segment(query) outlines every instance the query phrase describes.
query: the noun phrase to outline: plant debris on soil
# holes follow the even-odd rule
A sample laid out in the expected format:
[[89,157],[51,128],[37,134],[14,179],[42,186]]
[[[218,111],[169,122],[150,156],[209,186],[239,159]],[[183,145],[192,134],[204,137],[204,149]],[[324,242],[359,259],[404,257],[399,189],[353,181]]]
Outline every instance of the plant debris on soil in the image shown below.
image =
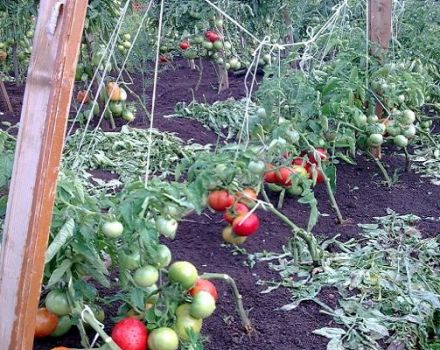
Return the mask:
[[[321,307],[311,301],[302,302],[296,309],[287,312],[278,309],[291,302],[291,291],[280,288],[270,293],[260,294],[266,287],[257,285],[258,280],[273,280],[278,278],[278,273],[270,270],[266,264],[261,263],[251,268],[245,265],[247,255],[231,254],[230,248],[222,246],[221,231],[226,224],[220,215],[207,212],[201,216],[192,215],[181,222],[176,240],[166,242],[171,249],[175,260],[189,260],[197,266],[201,272],[225,272],[236,280],[255,330],[252,334],[247,335],[242,331],[238,315],[235,311],[232,295],[225,285],[218,284],[220,297],[215,314],[205,321],[202,333],[209,338],[205,344],[205,350],[248,350],[260,349],[267,350],[326,349],[329,340],[311,332],[322,327],[338,327],[332,317],[321,312]],[[402,172],[397,183],[390,190],[385,187],[374,163],[362,157],[357,157],[357,165],[339,164],[336,198],[347,224],[337,224],[324,187],[316,188],[316,194],[321,215],[314,231],[319,238],[330,238],[339,233],[342,241],[359,236],[359,224],[371,223],[372,217],[385,215],[388,208],[402,214],[414,213],[422,218],[416,227],[424,237],[433,237],[440,232],[440,186],[436,186],[413,172]],[[216,143],[219,136],[196,121],[180,118],[163,118],[173,112],[177,102],[191,103],[194,95],[196,101],[210,103],[232,97],[239,99],[246,95],[242,77],[230,76],[230,89],[217,95],[215,71],[208,63],[204,63],[203,74],[198,91],[194,89],[199,80],[199,72],[191,70],[182,59],[161,72],[158,89],[158,103],[153,125],[161,131],[174,132],[185,141],[191,140],[201,144]],[[261,230],[242,246],[248,253],[267,252],[282,252],[282,245],[287,244],[291,231],[268,212],[260,212]],[[79,347],[79,337],[76,331],[72,331],[62,338],[37,339],[34,346],[35,350],[46,350],[56,346]],[[294,198],[286,200],[282,211],[298,225],[307,226],[309,207],[297,203]],[[18,122],[23,90],[11,85],[7,85],[16,113],[0,115],[0,120],[14,124]],[[337,296],[333,290],[323,289],[317,298],[334,309],[337,305]],[[384,161],[392,169],[404,169],[404,158],[385,154]],[[145,129],[148,124],[146,119],[138,118],[131,126]],[[112,326],[111,313],[115,308],[107,309],[106,331]],[[115,175],[99,170],[102,179],[112,179]],[[137,83],[130,88],[139,93],[143,90],[141,85]],[[151,88],[145,93],[150,94]]]

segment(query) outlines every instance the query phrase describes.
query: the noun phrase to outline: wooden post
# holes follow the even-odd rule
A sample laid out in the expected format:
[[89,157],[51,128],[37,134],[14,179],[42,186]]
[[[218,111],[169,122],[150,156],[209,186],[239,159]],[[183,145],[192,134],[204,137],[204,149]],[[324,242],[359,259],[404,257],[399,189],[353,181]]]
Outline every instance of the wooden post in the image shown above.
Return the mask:
[[58,173],[74,80],[76,67],[88,1],[84,0],[41,0],[24,98],[12,177],[0,256],[0,350],[32,350],[35,325],[36,310],[38,306],[46,251],[54,201]]
[[5,102],[9,112],[12,113],[13,113],[13,110],[12,105],[10,101],[9,96],[7,92],[6,88],[2,79],[2,78],[0,74],[0,87],[1,93]]
[[[369,2],[368,20],[369,40],[377,45],[369,50],[373,56],[381,57],[389,47],[390,42],[392,35],[392,0],[368,0]],[[377,158],[381,159],[381,147],[376,147],[371,149],[372,154]],[[382,117],[383,109],[381,105],[378,102],[375,107],[375,114],[380,118]]]
[[[369,28],[369,40],[377,44],[382,51],[386,51],[389,47],[390,42],[392,35],[392,0],[368,0],[369,2],[368,24]],[[373,54],[377,54],[375,51]]]

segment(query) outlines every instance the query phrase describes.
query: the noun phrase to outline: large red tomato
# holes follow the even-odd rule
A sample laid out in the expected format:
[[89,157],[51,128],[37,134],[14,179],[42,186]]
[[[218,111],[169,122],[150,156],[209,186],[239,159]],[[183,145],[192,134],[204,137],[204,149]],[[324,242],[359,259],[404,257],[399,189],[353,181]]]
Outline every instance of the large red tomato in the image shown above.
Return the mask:
[[235,198],[225,190],[218,190],[211,192],[208,197],[208,203],[211,208],[217,211],[224,211],[228,208],[232,206],[235,200]]
[[256,233],[256,232],[259,228],[260,224],[258,216],[254,214],[242,214],[235,218],[232,224],[233,231],[236,235],[241,236],[250,236]]

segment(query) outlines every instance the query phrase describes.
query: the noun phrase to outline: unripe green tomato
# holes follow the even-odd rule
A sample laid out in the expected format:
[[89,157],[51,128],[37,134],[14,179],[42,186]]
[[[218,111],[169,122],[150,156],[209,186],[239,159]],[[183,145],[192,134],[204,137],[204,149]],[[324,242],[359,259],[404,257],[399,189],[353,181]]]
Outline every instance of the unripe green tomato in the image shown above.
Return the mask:
[[159,274],[158,270],[154,266],[148,265],[144,266],[143,266],[136,270],[134,274],[133,279],[138,286],[144,288],[150,287],[155,284],[158,280],[159,278]]
[[173,329],[166,327],[161,327],[152,331],[148,336],[148,350],[177,350],[179,345],[178,335]]
[[191,305],[190,312],[191,316],[197,319],[204,319],[212,315],[216,307],[216,303],[214,298],[209,292],[205,291],[199,291],[193,298]]
[[401,135],[398,135],[393,138],[393,140],[394,144],[399,147],[406,147],[408,144],[408,140],[405,136]]
[[194,265],[189,262],[185,261],[180,261],[173,263],[170,267],[168,272],[168,276],[171,282],[175,282],[181,285],[185,289],[189,289],[194,285],[198,278],[198,274],[197,270]]
[[117,221],[113,221],[109,222],[105,222],[102,227],[102,231],[105,236],[109,238],[117,238],[121,236],[123,232],[124,228],[121,222]]
[[368,144],[371,146],[375,147],[379,147],[383,142],[383,136],[380,134],[371,134],[368,139]]

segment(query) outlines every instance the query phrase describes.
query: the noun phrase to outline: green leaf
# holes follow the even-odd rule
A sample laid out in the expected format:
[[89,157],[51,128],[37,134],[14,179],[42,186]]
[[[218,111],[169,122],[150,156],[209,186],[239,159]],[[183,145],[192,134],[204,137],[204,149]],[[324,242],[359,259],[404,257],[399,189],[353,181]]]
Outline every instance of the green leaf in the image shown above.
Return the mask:
[[72,265],[72,261],[69,259],[65,259],[52,273],[50,278],[47,284],[47,287],[50,287],[55,284],[59,282],[66,272],[70,269]]
[[68,241],[73,236],[74,232],[75,224],[74,220],[71,217],[62,227],[49,246],[46,252],[45,262],[46,264],[51,261],[58,252]]

